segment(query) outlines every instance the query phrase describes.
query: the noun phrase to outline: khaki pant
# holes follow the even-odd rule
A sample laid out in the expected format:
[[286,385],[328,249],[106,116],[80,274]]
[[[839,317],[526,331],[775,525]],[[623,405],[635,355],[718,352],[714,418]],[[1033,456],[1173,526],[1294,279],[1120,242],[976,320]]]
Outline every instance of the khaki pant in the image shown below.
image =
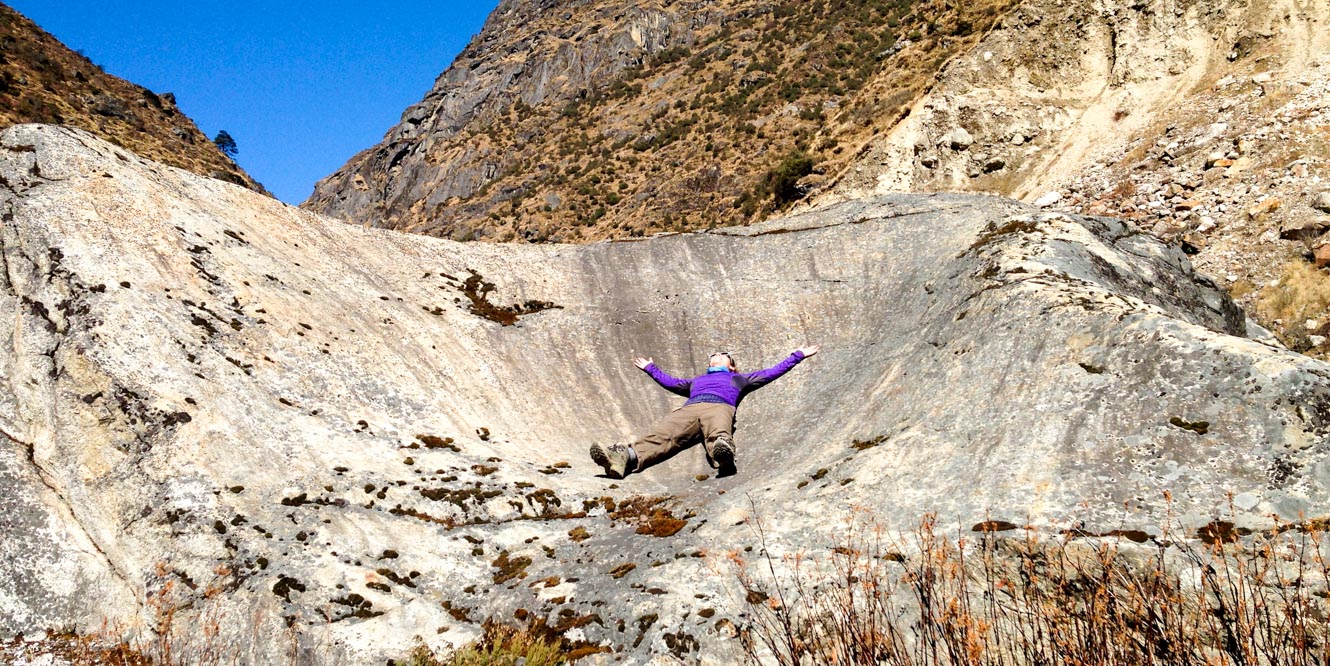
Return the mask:
[[678,408],[654,425],[650,432],[631,444],[639,460],[637,470],[644,469],[676,453],[693,445],[698,434],[703,435],[703,443],[709,457],[716,438],[722,434],[732,436],[735,412],[735,408],[727,404],[715,403],[696,403]]

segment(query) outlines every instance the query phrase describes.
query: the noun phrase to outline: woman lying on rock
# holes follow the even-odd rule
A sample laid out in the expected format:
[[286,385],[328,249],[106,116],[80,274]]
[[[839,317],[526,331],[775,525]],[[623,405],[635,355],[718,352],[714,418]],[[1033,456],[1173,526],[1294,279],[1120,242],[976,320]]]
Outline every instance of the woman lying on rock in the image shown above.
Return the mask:
[[632,444],[591,445],[590,455],[610,478],[620,479],[632,472],[640,471],[697,443],[697,435],[701,434],[708,463],[719,470],[718,477],[735,474],[733,428],[737,405],[746,395],[780,377],[806,358],[819,353],[820,344],[798,349],[773,367],[749,373],[740,374],[730,352],[718,352],[710,356],[706,373],[691,379],[680,379],[665,373],[649,358],[638,358],[633,362],[666,390],[688,398],[687,402],[658,422],[651,431]]

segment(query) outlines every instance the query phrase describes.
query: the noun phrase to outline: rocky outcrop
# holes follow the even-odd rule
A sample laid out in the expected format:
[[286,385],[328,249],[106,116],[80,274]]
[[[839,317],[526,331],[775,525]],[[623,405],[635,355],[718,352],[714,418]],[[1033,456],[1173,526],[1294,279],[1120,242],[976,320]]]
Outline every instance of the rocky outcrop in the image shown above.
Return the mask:
[[[1330,513],[1330,486],[1323,475],[1330,427],[1330,367],[1265,341],[1221,290],[1193,272],[1181,251],[1111,219],[1075,217],[975,195],[897,195],[836,205],[755,226],[579,246],[466,244],[340,224],[235,187],[142,160],[78,130],[20,125],[0,133],[1,278],[0,427],[0,637],[41,627],[181,633],[199,640],[199,618],[220,619],[221,644],[246,646],[241,662],[280,663],[293,638],[306,659],[382,664],[418,639],[436,645],[465,643],[485,618],[544,618],[567,637],[643,662],[656,654],[709,663],[732,663],[744,595],[726,578],[726,553],[761,545],[750,519],[759,514],[771,554],[820,553],[837,540],[843,518],[859,508],[898,528],[931,511],[960,529],[993,520],[1090,533],[1157,530],[1169,516],[1191,530],[1221,518],[1243,527]],[[744,369],[770,362],[807,341],[823,343],[825,351],[747,401],[740,416],[738,476],[715,480],[696,449],[624,482],[598,478],[584,451],[590,442],[627,439],[677,402],[631,366],[632,355],[650,355],[669,370],[685,374],[717,346],[735,350]]]
[[706,4],[690,3],[674,7],[569,5],[521,0],[507,0],[494,9],[483,28],[437,81],[426,97],[403,112],[400,123],[388,131],[380,145],[357,154],[345,167],[317,184],[308,206],[337,217],[391,227],[410,210],[474,195],[504,167],[504,157],[469,141],[467,146],[451,139],[471,123],[482,126],[501,118],[516,101],[526,108],[547,104],[551,107],[580,98],[630,67],[643,64],[651,54],[692,42],[692,25],[717,20]]
[[[1162,146],[1177,139],[1167,135],[1176,124],[1193,122],[1175,107],[1194,96],[1212,98],[1210,84],[1228,74],[1252,67],[1303,69],[1330,45],[1325,26],[1330,14],[1324,4],[1287,0],[1254,3],[1243,0],[1125,1],[1109,0],[1028,0],[1009,13],[979,45],[947,64],[933,89],[916,103],[907,119],[867,145],[861,160],[842,173],[821,202],[891,191],[946,190],[988,191],[1033,200],[1117,153],[1139,134]],[[960,144],[950,138],[959,131],[974,139]]]

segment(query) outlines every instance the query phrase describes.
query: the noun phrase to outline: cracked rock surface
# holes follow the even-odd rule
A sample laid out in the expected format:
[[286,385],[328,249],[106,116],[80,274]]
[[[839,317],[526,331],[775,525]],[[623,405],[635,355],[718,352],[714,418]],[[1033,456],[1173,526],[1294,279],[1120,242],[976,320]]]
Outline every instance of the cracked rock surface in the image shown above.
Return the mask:
[[[225,183],[151,163],[76,130],[26,124],[0,131],[0,319],[0,488],[0,638],[45,628],[158,632],[163,607],[181,628],[211,613],[253,664],[277,661],[293,636],[308,660],[368,664],[403,655],[418,636],[433,646],[467,643],[485,618],[538,618],[609,660],[733,663],[745,600],[727,572],[726,554],[759,544],[751,521],[756,506],[772,554],[825,552],[854,508],[867,509],[891,527],[908,528],[930,511],[952,526],[997,521],[1097,532],[1156,529],[1167,513],[1193,530],[1217,518],[1252,526],[1329,514],[1325,453],[1330,425],[1330,366],[1278,347],[1176,249],[1113,219],[1071,217],[1001,199],[969,195],[896,195],[839,204],[756,226],[584,246],[464,244],[337,223]],[[600,478],[585,452],[591,442],[625,441],[681,400],[655,387],[629,360],[646,354],[677,375],[696,371],[714,348],[732,349],[744,370],[775,362],[798,345],[817,342],[825,351],[745,402],[738,419],[739,475],[715,480],[697,449],[623,482]]]

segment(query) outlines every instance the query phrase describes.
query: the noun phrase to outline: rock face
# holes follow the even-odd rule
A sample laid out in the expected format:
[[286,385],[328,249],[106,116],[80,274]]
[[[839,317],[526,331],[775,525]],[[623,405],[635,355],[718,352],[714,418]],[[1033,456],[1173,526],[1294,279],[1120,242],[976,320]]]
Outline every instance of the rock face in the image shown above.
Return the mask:
[[[1225,75],[1251,72],[1251,67],[1302,70],[1330,47],[1325,25],[1330,19],[1330,6],[1293,0],[1250,2],[1243,0],[1026,0],[1013,9],[977,46],[946,64],[932,89],[916,102],[907,118],[867,144],[859,161],[841,174],[833,189],[817,199],[822,202],[890,191],[961,190],[994,192],[1029,200],[1096,166],[1140,134],[1161,148],[1177,140],[1172,128],[1199,121],[1212,122],[1216,112],[1178,113],[1183,100],[1215,98],[1209,84]],[[973,145],[959,146],[952,138],[958,130],[973,137]],[[1001,169],[984,168],[993,156],[1003,160]],[[1263,85],[1270,87],[1270,73],[1262,72]]]
[[[1176,249],[1107,218],[1078,218],[975,195],[898,195],[841,204],[749,227],[583,246],[466,244],[340,224],[228,184],[144,161],[78,130],[19,125],[0,133],[1,240],[0,339],[0,638],[43,626],[190,633],[201,616],[219,619],[225,644],[246,646],[241,662],[280,663],[293,639],[304,659],[371,664],[402,655],[417,637],[433,645],[465,643],[485,618],[541,617],[571,638],[625,654],[631,664],[668,654],[690,663],[733,663],[744,596],[726,576],[726,554],[759,544],[750,520],[756,506],[772,553],[823,552],[855,506],[903,528],[933,510],[952,526],[999,520],[1056,528],[1155,530],[1168,514],[1192,529],[1221,517],[1241,525],[1330,514],[1330,486],[1324,473],[1330,423],[1330,366],[1250,337],[1244,314]],[[678,402],[630,365],[632,355],[648,355],[678,375],[697,368],[715,347],[735,350],[743,370],[770,363],[807,341],[826,350],[746,401],[738,420],[739,475],[715,480],[696,449],[621,483],[600,478],[584,453],[589,442],[627,439]]]
[[363,151],[317,185],[305,207],[352,222],[460,239],[577,241],[734,224],[762,216],[807,188],[775,195],[767,174],[796,152],[817,162],[819,173],[836,173],[856,157],[855,148],[894,123],[949,56],[974,44],[1014,0],[847,3],[799,0],[716,0],[651,3],[599,0],[578,3],[505,0],[421,102],[407,109],[379,144]]

